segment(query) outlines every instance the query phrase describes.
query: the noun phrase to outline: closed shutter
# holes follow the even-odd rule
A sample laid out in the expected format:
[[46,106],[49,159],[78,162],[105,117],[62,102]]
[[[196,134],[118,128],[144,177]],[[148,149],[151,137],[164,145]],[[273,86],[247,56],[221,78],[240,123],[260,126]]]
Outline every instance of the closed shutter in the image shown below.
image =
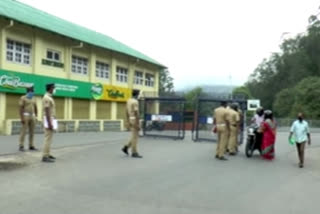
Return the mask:
[[57,119],[64,119],[65,102],[65,98],[57,98],[53,97],[55,102],[56,108],[56,115]]
[[122,103],[118,102],[117,105],[117,119],[121,119],[126,120],[126,103]]
[[89,117],[90,101],[88,100],[76,99],[72,99],[72,118],[75,119],[89,119]]
[[6,117],[4,118],[9,119],[18,119],[20,118],[19,107],[19,101],[21,96],[24,96],[21,94],[6,94],[6,114],[5,112]]
[[97,119],[111,119],[111,102],[103,101],[97,101],[96,110],[96,115]]

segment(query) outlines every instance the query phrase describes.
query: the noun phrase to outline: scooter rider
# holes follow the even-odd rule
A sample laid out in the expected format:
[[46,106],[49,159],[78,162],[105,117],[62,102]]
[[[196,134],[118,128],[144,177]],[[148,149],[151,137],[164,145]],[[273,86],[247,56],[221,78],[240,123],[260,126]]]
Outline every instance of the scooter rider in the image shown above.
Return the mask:
[[264,111],[263,107],[259,107],[256,111],[256,113],[253,118],[252,117],[251,123],[257,125],[255,126],[260,127],[262,122],[264,121]]

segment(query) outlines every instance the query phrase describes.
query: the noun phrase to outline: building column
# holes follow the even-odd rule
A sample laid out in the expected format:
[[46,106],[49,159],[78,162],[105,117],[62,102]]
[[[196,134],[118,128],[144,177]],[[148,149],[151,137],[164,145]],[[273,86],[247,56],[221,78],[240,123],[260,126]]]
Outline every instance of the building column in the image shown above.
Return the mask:
[[91,51],[90,57],[89,60],[89,80],[91,83],[95,83],[96,82],[95,78],[96,80],[96,54]]
[[32,49],[32,73],[35,74],[39,72],[37,72],[40,68],[40,66],[42,62],[42,57],[44,57],[40,55],[42,52],[42,42],[37,35],[37,31],[35,30],[33,34]]
[[116,81],[116,72],[117,62],[115,58],[113,56],[111,60],[110,70],[111,74],[110,75],[110,83],[111,85],[115,85]]
[[0,112],[3,112],[0,115],[0,132],[1,134],[5,134],[5,124],[6,114],[5,116],[6,108],[6,94],[4,93],[0,93]]
[[116,120],[117,118],[117,102],[112,102],[111,105],[111,120]]
[[69,120],[73,119],[72,118],[72,98],[65,98],[65,106],[64,119]]
[[37,96],[36,99],[36,103],[38,111],[38,115],[37,119],[40,121],[44,120],[43,119],[43,109],[42,100],[42,96]]
[[72,59],[71,52],[71,48],[67,46],[65,46],[64,57],[64,70],[66,73],[66,75],[67,79],[71,79],[71,65],[72,61],[71,57]]
[[136,64],[129,64],[128,69],[128,85],[130,89],[133,89],[134,81],[135,65]]
[[0,47],[4,47],[0,49],[0,69],[3,69],[4,62],[5,50],[7,48],[3,48],[6,47],[4,39],[5,37],[5,30],[2,28],[0,32]]
[[89,119],[92,120],[96,120],[96,111],[97,107],[95,106],[97,106],[97,102],[95,100],[91,100],[90,102],[89,113]]

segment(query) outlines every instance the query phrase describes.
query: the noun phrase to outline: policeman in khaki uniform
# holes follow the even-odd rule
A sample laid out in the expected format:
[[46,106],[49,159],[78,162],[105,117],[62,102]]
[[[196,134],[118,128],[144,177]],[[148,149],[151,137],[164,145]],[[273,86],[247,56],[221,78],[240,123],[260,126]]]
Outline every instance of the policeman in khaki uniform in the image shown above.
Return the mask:
[[139,114],[139,104],[137,99],[139,95],[139,90],[133,90],[132,94],[132,98],[127,101],[126,110],[127,123],[127,127],[131,130],[131,137],[128,144],[123,147],[122,150],[125,154],[129,155],[128,150],[131,146],[132,150],[132,157],[135,158],[142,158],[142,156],[138,154],[137,147],[138,139],[140,127],[139,122],[140,117]]
[[239,126],[240,121],[240,117],[238,111],[238,107],[237,103],[233,103],[231,106],[231,108],[229,110],[228,119],[227,117],[229,127],[229,131],[230,131],[229,135],[228,146],[228,150],[230,155],[236,155],[238,143],[237,141]]
[[44,142],[43,154],[42,161],[45,162],[54,162],[56,158],[51,155],[50,153],[50,149],[52,142],[52,138],[54,130],[53,123],[54,119],[55,121],[55,116],[56,112],[54,99],[52,97],[54,93],[55,87],[56,86],[52,83],[46,85],[46,90],[47,92],[44,96],[42,100],[44,120],[45,137]]
[[24,151],[24,141],[27,130],[29,130],[29,150],[37,150],[34,145],[34,131],[36,122],[37,112],[38,114],[36,103],[36,101],[34,97],[34,87],[30,87],[26,89],[27,93],[23,96],[21,97],[19,102],[20,110],[20,115],[22,126],[19,142],[19,149],[20,151]]
[[228,159],[224,157],[226,150],[226,146],[228,142],[228,134],[229,136],[228,129],[228,122],[227,117],[228,115],[227,104],[225,101],[221,101],[221,106],[215,109],[214,112],[214,124],[216,128],[216,132],[217,134],[218,140],[216,152],[216,158],[220,160],[226,160]]

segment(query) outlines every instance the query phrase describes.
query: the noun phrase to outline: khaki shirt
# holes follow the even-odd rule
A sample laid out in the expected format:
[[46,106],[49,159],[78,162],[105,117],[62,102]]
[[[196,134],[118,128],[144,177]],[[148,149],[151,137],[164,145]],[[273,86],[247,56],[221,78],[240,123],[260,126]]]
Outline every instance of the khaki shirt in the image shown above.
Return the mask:
[[[25,96],[20,97],[19,106],[22,107],[23,107],[25,115],[26,116],[31,116],[35,114],[35,109],[36,101],[34,97],[32,99],[28,99],[25,94]],[[30,114],[28,115],[25,114]]]
[[138,112],[139,114],[139,104],[137,100],[133,98],[132,98],[128,100],[127,103],[126,107],[128,115],[129,115],[129,119],[137,119],[136,116],[135,112]]
[[219,125],[226,125],[227,123],[228,110],[225,108],[221,106],[221,107],[216,108],[214,111],[214,117],[216,121],[216,124]]
[[50,93],[46,93],[43,98],[42,100],[43,108],[43,115],[46,116],[45,108],[49,108],[49,113],[50,115],[48,116],[53,117],[57,116],[56,115],[55,103],[53,99],[51,94]]
[[234,126],[238,124],[239,124],[240,120],[240,117],[238,112],[232,109],[227,110],[229,111],[228,118],[229,124]]

